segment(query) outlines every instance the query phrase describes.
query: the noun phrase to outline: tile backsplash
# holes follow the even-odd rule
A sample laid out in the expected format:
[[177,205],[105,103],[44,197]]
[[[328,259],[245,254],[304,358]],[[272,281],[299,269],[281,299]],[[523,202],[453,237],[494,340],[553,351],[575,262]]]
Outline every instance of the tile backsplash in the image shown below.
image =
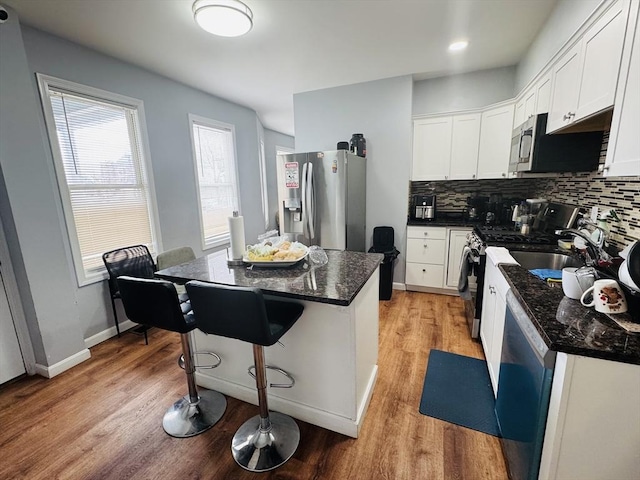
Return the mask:
[[[580,172],[578,173],[563,173],[553,177],[525,179],[418,182],[411,182],[410,194],[429,194],[432,187],[437,197],[437,208],[441,210],[462,210],[466,204],[467,197],[476,192],[481,196],[488,196],[493,193],[501,193],[503,198],[545,198],[554,202],[578,205],[588,213],[594,205],[602,209],[615,209],[620,222],[609,222],[610,232],[609,242],[619,249],[640,238],[640,176],[628,177],[603,177],[602,172]],[[609,135],[605,133],[600,163],[604,164]]]

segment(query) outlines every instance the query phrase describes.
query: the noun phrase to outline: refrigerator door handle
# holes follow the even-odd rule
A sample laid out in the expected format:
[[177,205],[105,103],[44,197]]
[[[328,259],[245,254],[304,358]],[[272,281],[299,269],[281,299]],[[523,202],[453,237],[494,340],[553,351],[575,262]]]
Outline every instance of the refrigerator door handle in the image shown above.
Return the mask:
[[306,201],[307,183],[307,173],[308,163],[304,163],[302,170],[302,179],[300,196],[301,200],[302,219],[303,232],[303,236],[307,237],[307,226],[308,220],[307,210],[308,206]]
[[309,162],[308,166],[307,177],[307,189],[306,193],[307,197],[308,213],[307,217],[308,225],[308,230],[309,234],[308,237],[310,241],[314,239],[315,235],[315,193],[314,189],[315,189],[313,173],[313,164]]

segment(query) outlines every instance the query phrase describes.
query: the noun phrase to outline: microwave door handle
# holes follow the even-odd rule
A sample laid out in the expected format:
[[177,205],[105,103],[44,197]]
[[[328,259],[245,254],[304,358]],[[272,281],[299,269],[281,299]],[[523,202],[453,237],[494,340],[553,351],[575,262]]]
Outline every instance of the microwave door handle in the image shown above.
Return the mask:
[[531,130],[523,131],[520,140],[520,148],[519,157],[522,159],[529,159],[530,157],[532,142],[532,134]]

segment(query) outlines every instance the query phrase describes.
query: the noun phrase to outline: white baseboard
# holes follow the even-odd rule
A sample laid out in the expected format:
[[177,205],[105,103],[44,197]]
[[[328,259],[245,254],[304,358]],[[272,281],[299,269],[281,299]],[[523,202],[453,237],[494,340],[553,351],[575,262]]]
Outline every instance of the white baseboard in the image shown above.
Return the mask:
[[[117,331],[115,326],[106,329],[90,337],[85,339],[85,347],[90,348],[117,335]],[[126,319],[126,321],[119,323],[120,331],[123,332],[139,325]]]
[[36,369],[36,374],[40,375],[47,378],[52,378],[77,365],[90,358],[91,354],[88,349],[84,349],[65,359],[50,366],[47,366],[36,363],[35,367]]
[[402,290],[402,291],[406,290],[406,285],[403,283],[397,282],[393,282],[392,288],[395,290]]
[[[364,400],[358,412],[356,420],[316,409],[310,406],[282,398],[272,394],[268,396],[269,409],[289,415],[297,419],[352,437],[357,438],[363,420],[371,398],[376,381],[378,370],[376,366],[373,370],[364,395]],[[195,376],[197,385],[210,389],[251,404],[257,405],[257,396],[255,388],[251,388],[207,375],[196,372]]]

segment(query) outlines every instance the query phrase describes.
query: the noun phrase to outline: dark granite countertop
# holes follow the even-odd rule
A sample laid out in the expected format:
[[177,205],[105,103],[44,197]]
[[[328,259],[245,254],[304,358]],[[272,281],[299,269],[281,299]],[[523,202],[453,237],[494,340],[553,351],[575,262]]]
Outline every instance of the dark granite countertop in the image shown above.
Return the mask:
[[632,333],[625,330],[606,315],[584,306],[578,301],[564,296],[560,283],[553,286],[535,276],[519,265],[500,264],[499,268],[504,274],[513,292],[529,316],[533,324],[549,348],[555,351],[640,365],[640,333]]
[[197,280],[228,285],[258,287],[266,294],[346,306],[350,304],[384,258],[382,254],[327,250],[328,261],[327,265],[311,267],[306,260],[290,267],[282,268],[265,268],[241,266],[227,266],[225,250],[201,257],[187,263],[162,270],[155,273],[156,277],[178,282],[185,282],[189,280]]

